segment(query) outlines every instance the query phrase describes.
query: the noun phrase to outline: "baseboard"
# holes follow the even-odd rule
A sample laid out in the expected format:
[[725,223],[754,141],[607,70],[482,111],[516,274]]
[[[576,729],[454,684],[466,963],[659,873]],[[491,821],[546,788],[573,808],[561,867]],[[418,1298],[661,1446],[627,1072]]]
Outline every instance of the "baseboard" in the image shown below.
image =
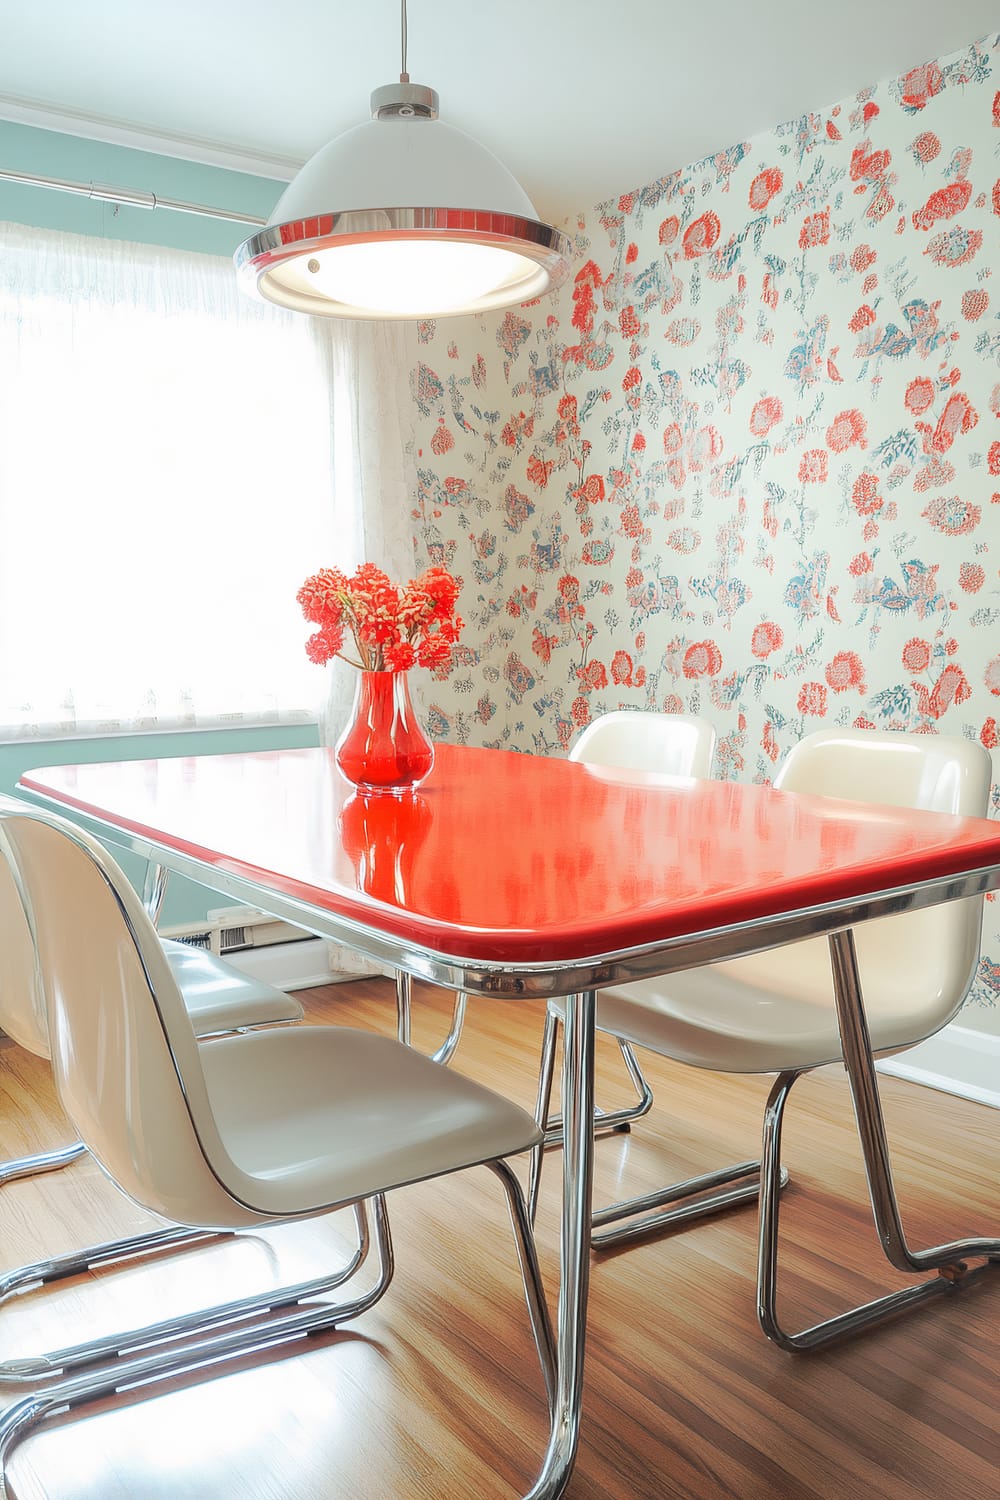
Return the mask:
[[329,946],[324,940],[317,938],[239,950],[225,955],[225,962],[241,972],[287,991],[297,990],[340,982],[354,976],[330,969]]
[[880,1061],[877,1065],[879,1071],[1000,1109],[1000,1036],[953,1024],[927,1041],[899,1056]]

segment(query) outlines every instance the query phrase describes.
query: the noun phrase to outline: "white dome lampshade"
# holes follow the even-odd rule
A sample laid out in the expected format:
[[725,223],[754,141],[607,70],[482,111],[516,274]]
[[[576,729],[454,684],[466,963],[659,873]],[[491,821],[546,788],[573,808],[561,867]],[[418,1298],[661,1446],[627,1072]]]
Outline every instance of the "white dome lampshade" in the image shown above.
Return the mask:
[[434,90],[411,83],[404,80],[373,91],[371,120],[334,139],[311,158],[281,196],[265,228],[241,244],[234,257],[240,284],[270,301],[313,315],[360,319],[422,319],[481,312],[531,301],[561,284],[569,274],[570,242],[564,233],[539,221],[528,197],[497,157],[469,136],[437,119],[438,97]]

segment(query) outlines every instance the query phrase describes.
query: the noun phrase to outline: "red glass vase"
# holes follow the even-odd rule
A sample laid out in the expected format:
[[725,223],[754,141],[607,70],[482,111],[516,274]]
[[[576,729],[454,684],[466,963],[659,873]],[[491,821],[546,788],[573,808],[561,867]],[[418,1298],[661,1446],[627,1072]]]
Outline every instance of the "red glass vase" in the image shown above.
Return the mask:
[[351,719],[336,745],[335,758],[343,775],[363,791],[403,793],[417,786],[431,770],[434,757],[433,746],[420,725],[410,698],[407,672],[361,671],[358,676]]

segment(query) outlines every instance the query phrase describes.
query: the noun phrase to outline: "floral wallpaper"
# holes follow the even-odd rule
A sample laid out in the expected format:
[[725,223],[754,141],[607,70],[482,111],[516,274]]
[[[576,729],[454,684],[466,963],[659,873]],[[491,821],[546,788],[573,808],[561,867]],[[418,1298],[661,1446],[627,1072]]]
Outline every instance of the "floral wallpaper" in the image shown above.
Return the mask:
[[[719,775],[763,782],[797,738],[824,724],[863,725],[973,736],[995,752],[1000,741],[1000,287],[1000,37],[994,36],[600,205],[570,226],[576,245],[575,277],[555,297],[501,316],[417,325],[410,378],[416,421],[414,530],[419,563],[444,563],[460,577],[466,630],[453,669],[433,684],[432,731],[438,738],[560,755],[590,718],[618,706],[705,713],[720,732]],[[989,908],[975,1003],[1000,1006],[1000,904]]]

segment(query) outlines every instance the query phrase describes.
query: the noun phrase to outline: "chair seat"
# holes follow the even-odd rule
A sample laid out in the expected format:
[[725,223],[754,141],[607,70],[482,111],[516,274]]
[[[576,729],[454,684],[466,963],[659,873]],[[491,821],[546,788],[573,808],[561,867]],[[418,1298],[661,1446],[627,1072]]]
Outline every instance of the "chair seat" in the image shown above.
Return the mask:
[[222,1150],[228,1157],[218,1174],[243,1205],[233,1204],[234,1219],[222,1227],[237,1227],[281,1216],[297,1217],[531,1148],[542,1138],[534,1117],[513,1103],[387,1037],[350,1028],[301,1026],[218,1038],[199,1048],[210,1105]]
[[162,945],[176,983],[181,991],[196,1035],[203,1037],[214,1033],[281,1022],[302,1020],[304,1012],[299,1002],[275,987],[242,973],[209,951],[171,939],[163,939]]
[[[598,995],[597,1027],[627,1041],[694,1066],[730,1072],[775,1072],[812,1067],[839,1060],[842,1055],[826,938],[808,940],[734,960],[604,990]],[[881,1055],[910,1045],[944,1025],[941,1000],[953,991],[956,1008],[964,995],[969,977],[964,967],[957,975],[954,957],[956,918],[944,905],[859,926],[855,936],[873,1049]],[[563,1018],[565,1001],[550,1001],[550,1009]],[[912,983],[915,971],[922,977],[919,986]]]

